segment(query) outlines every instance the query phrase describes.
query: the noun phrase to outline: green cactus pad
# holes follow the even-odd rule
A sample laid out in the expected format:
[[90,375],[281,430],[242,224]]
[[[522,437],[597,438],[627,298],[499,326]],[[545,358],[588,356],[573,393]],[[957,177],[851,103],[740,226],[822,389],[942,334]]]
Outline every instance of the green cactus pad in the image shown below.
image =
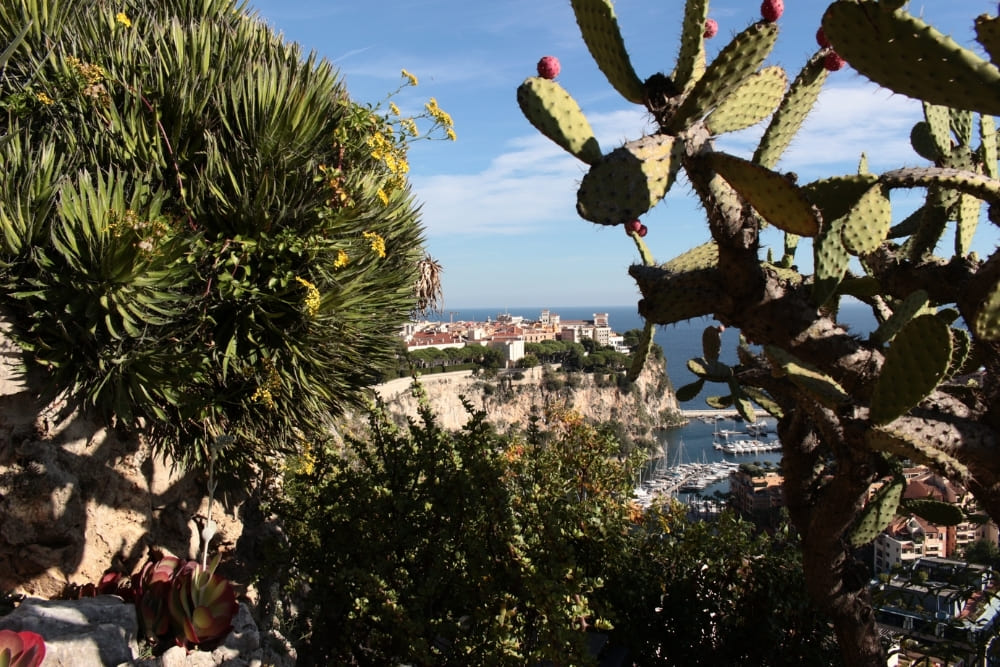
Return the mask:
[[702,358],[688,359],[687,367],[691,372],[700,378],[717,382],[724,382],[733,377],[733,371],[732,367],[717,360],[709,360]]
[[706,404],[715,409],[723,410],[731,408],[733,404],[733,398],[730,394],[726,396],[710,396],[706,398]]
[[992,288],[974,318],[973,331],[978,338],[989,341],[1000,340],[1000,283],[996,283]]
[[890,239],[902,238],[916,233],[927,210],[927,206],[921,206],[915,210],[909,215],[891,228],[888,237]]
[[877,176],[866,174],[854,174],[821,179],[800,187],[808,200],[819,209],[824,221],[833,221],[846,215],[872,187],[877,181]]
[[818,211],[806,198],[802,190],[785,176],[747,160],[719,152],[713,152],[706,157],[709,165],[739,193],[769,223],[786,232],[808,237],[815,236],[819,229]]
[[862,511],[857,522],[848,533],[848,543],[854,547],[860,547],[874,540],[889,524],[895,516],[906,485],[905,480],[895,479],[883,486],[868,503]]
[[931,138],[935,145],[938,155],[943,156],[949,155],[952,151],[952,141],[950,131],[950,111],[948,107],[922,102],[923,112],[930,131]]
[[812,303],[817,307],[823,307],[837,293],[838,288],[846,273],[850,262],[850,254],[844,245],[841,230],[842,218],[825,225],[823,229],[813,242],[814,265],[814,281],[811,297]]
[[994,115],[1000,113],[1000,70],[920,19],[902,11],[886,11],[870,0],[837,0],[827,7],[821,26],[834,49],[858,71],[880,85],[901,94],[935,104],[962,109],[977,110]]
[[952,341],[948,326],[934,315],[926,314],[912,319],[896,334],[886,354],[885,362],[873,389],[870,406],[870,420],[876,424],[885,424],[903,415],[933,392],[947,372],[952,354]]
[[980,15],[975,21],[976,38],[990,56],[990,58],[994,65],[1000,65],[1000,19],[986,15]]
[[972,339],[967,329],[951,327],[950,331],[952,338],[952,354],[946,378],[950,379],[963,372],[966,363],[969,359],[972,348]]
[[713,240],[695,247],[667,262],[664,267],[668,272],[681,273],[702,269],[714,268],[718,265],[719,257],[718,246]]
[[913,231],[911,237],[903,244],[903,251],[906,257],[912,261],[921,261],[925,255],[932,253],[942,236],[950,217],[953,204],[957,200],[958,194],[954,192],[949,192],[939,188],[933,188],[928,191],[926,202],[921,208],[922,213],[917,221],[917,228]]
[[971,145],[973,126],[973,112],[961,109],[949,109],[949,126],[951,131],[957,139],[959,145],[967,147]]
[[926,291],[919,289],[911,293],[897,305],[893,309],[892,315],[881,324],[870,336],[870,340],[880,345],[888,342],[908,323],[917,316],[934,312],[930,308],[929,296]]
[[971,244],[979,222],[982,203],[977,197],[967,194],[962,194],[959,200],[957,215],[955,250],[957,256],[964,257],[971,251]]
[[672,74],[671,78],[676,86],[683,91],[689,90],[704,73],[706,62],[705,40],[704,36],[705,24],[708,14],[708,0],[690,0],[686,3],[680,43],[680,49],[675,68]]
[[632,362],[625,378],[630,382],[634,382],[640,375],[650,352],[652,348],[654,336],[654,327],[653,323],[647,320],[644,325],[643,331],[636,349],[633,355]]
[[700,378],[694,382],[683,386],[676,390],[675,397],[678,402],[687,402],[692,400],[697,397],[704,387],[705,380]]
[[761,21],[752,25],[735,37],[716,57],[695,84],[667,124],[665,129],[670,133],[677,133],[689,127],[709,111],[718,105],[760,67],[773,48],[777,38],[778,29],[776,24]]
[[932,162],[937,162],[942,156],[940,149],[932,133],[930,124],[926,121],[919,121],[912,127],[910,135],[910,143],[916,153],[922,157]]
[[979,156],[982,163],[984,172],[988,177],[996,179],[1000,174],[998,167],[997,132],[995,122],[992,116],[980,114],[980,141]]
[[717,361],[719,357],[721,349],[721,333],[718,326],[710,326],[703,329],[702,340],[703,354],[705,359],[711,361]]
[[680,272],[669,270],[666,266],[652,267],[641,265],[631,265],[629,273],[635,280],[643,297],[639,303],[639,312],[648,321],[663,325],[674,323],[711,314],[718,304],[729,297],[717,267],[696,269]]
[[960,507],[954,504],[929,498],[910,498],[901,500],[900,507],[901,511],[917,515],[935,525],[942,526],[954,526],[964,522],[965,516]]
[[736,407],[738,413],[747,423],[752,424],[757,422],[756,412],[750,399],[742,391],[737,381],[733,378],[729,383],[734,401],[734,407]]
[[613,151],[594,164],[583,178],[577,194],[577,210],[580,216],[597,224],[616,225],[637,218],[648,211],[662,199],[673,183],[681,165],[683,143],[669,136],[656,134],[633,141]]
[[767,345],[763,350],[772,364],[772,374],[787,376],[797,387],[814,397],[817,401],[829,408],[835,408],[850,399],[849,395],[835,380],[816,368],[800,360],[788,352],[775,346]]
[[963,436],[951,426],[928,420],[904,418],[905,423],[897,429],[896,425],[871,428],[865,432],[865,443],[875,451],[887,452],[910,459],[917,463],[933,466],[955,481],[962,481],[968,479],[970,474],[966,466],[944,451],[938,444],[962,441]]
[[529,77],[517,88],[517,101],[526,118],[543,134],[572,154],[588,164],[596,164],[602,157],[601,150],[588,121],[579,106],[569,93],[557,82],[539,77]]
[[774,168],[809,113],[813,108],[829,73],[824,66],[825,52],[821,51],[813,55],[793,81],[765,131],[755,152],[752,161],[764,167]]
[[608,0],[570,0],[584,41],[596,63],[609,82],[627,101],[643,105],[645,96],[642,82],[635,73],[623,41],[612,3]]
[[750,76],[715,108],[706,119],[706,125],[711,133],[715,135],[741,130],[760,123],[773,113],[783,98],[787,84],[787,78],[783,69],[779,67],[767,67]]
[[864,193],[843,219],[841,223],[841,233],[845,248],[854,255],[863,255],[873,252],[880,247],[887,237],[892,224],[892,213],[890,201],[883,187],[877,184]]
[[785,415],[780,406],[767,394],[761,390],[755,387],[746,386],[741,389],[754,403],[766,411],[772,416],[779,419]]

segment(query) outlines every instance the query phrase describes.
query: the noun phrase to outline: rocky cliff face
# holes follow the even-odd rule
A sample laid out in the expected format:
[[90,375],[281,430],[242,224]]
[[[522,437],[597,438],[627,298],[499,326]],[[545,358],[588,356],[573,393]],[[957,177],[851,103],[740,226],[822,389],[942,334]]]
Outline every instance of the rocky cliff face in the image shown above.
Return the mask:
[[[512,427],[525,428],[533,414],[542,415],[546,408],[560,406],[573,409],[598,422],[620,421],[634,437],[650,439],[655,428],[671,425],[671,421],[679,416],[679,407],[663,365],[650,362],[633,385],[620,386],[613,378],[600,374],[563,373],[538,367],[525,371],[523,380],[504,376],[488,379],[472,376],[470,371],[422,376],[420,380],[441,426],[447,429],[458,429],[468,421],[468,413],[462,402],[463,396],[474,409],[486,411],[488,421],[502,433]],[[415,417],[419,403],[411,390],[412,379],[403,378],[375,387],[391,415]]]

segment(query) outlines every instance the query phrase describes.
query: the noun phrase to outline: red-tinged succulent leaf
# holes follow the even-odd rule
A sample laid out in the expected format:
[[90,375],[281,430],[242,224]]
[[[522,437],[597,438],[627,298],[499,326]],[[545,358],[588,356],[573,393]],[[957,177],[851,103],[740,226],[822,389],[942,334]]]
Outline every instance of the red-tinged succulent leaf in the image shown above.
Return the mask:
[[224,637],[232,629],[232,621],[238,610],[235,591],[228,580],[214,573],[215,561],[210,569],[205,570],[195,561],[189,561],[179,571],[173,583],[170,599],[170,611],[177,633],[177,641],[195,645]]
[[0,665],[7,667],[38,667],[44,659],[46,652],[44,640],[39,634],[29,631],[22,631],[0,630]]

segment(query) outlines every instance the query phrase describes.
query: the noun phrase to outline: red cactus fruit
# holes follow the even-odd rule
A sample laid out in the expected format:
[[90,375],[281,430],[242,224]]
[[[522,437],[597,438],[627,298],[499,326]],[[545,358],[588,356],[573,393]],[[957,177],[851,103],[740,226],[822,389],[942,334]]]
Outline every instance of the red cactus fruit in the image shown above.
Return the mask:
[[703,35],[705,39],[710,39],[715,36],[718,32],[718,24],[716,20],[711,18],[707,18],[705,22],[704,30]]
[[639,237],[645,237],[648,231],[648,228],[643,223],[636,232]]
[[831,46],[830,40],[826,37],[825,32],[822,26],[817,30],[815,38],[817,43],[821,48],[827,48]]
[[784,7],[783,0],[763,0],[761,7],[761,14],[764,20],[772,23],[777,21],[783,13]]
[[6,630],[0,630],[0,664],[11,667],[38,667],[44,659],[46,652],[46,647],[42,636],[32,631],[16,631]]
[[559,74],[561,67],[559,60],[553,56],[544,56],[538,61],[537,70],[540,77],[547,79],[553,79]]
[[643,225],[640,221],[636,219],[625,223],[625,230],[627,234],[638,232]]
[[834,51],[830,51],[824,58],[824,65],[825,69],[831,72],[837,71],[843,68],[846,64],[846,60]]

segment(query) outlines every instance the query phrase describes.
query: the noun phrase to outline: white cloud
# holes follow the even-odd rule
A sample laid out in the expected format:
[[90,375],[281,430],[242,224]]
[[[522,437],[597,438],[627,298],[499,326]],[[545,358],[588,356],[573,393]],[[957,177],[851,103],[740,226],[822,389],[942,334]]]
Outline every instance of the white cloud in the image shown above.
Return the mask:
[[[506,151],[494,157],[483,171],[467,174],[446,174],[424,177],[414,174],[411,179],[418,198],[422,204],[422,218],[429,236],[461,234],[475,235],[528,233],[548,222],[575,218],[576,189],[588,167],[541,134],[535,133],[508,141]],[[593,115],[589,119],[603,151],[607,152],[628,140],[640,137],[647,125],[644,113],[630,110]]]
[[[548,139],[537,133],[510,140],[486,168],[477,173],[413,177],[414,187],[423,207],[422,217],[429,236],[461,234],[472,235],[529,233],[552,220],[575,219],[575,191],[587,167]],[[874,172],[918,161],[909,144],[909,130],[920,117],[920,104],[867,83],[827,87],[783,159],[779,168],[798,172],[803,181],[826,175],[854,172],[863,150]],[[604,153],[651,130],[648,115],[639,108],[587,115]],[[763,130],[762,126],[721,138],[716,147],[744,156],[751,155]],[[685,196],[688,191],[680,182],[669,196]]]

